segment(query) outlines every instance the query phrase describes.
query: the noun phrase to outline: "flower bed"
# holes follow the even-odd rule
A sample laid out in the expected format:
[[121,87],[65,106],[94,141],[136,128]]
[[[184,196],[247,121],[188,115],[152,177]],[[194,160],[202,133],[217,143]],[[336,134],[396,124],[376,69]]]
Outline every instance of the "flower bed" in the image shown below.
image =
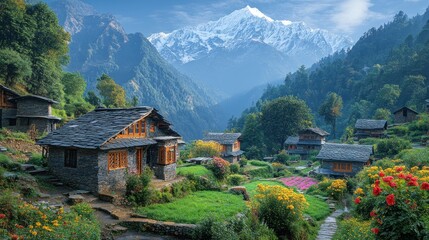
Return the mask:
[[283,184],[289,187],[295,187],[301,190],[305,190],[314,185],[318,183],[317,180],[313,179],[314,178],[304,177],[295,176],[293,177],[283,178],[279,179],[283,182]]

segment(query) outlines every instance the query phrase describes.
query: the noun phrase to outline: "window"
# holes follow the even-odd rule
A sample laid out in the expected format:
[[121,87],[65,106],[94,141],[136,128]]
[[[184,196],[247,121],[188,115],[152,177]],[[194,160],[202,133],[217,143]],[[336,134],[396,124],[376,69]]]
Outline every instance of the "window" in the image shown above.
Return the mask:
[[77,149],[66,149],[64,155],[64,167],[75,168],[77,167]]
[[176,162],[176,157],[177,147],[175,146],[170,146],[168,147],[160,147],[159,150],[158,163],[164,165],[166,165],[171,164]]
[[16,119],[9,119],[9,126],[16,126]]
[[151,122],[150,127],[150,132],[155,132],[156,128],[156,124],[153,122]]
[[333,170],[337,172],[352,172],[352,164],[350,163],[333,163]]
[[113,170],[125,168],[128,166],[128,154],[126,150],[124,151],[116,151],[108,152],[108,171]]
[[240,142],[238,141],[237,140],[234,144],[233,148],[235,149],[233,150],[239,150],[240,148]]
[[144,119],[142,119],[130,125],[118,134],[117,138],[125,138],[144,137],[146,136],[145,131],[146,133],[146,120]]

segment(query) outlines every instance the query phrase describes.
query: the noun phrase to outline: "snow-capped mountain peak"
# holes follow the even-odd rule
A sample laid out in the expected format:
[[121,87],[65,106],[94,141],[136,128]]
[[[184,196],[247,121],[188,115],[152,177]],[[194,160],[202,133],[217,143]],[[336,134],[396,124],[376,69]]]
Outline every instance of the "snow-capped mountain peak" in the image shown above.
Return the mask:
[[250,13],[252,16],[267,20],[267,21],[271,22],[275,21],[273,19],[269,17],[262,13],[259,9],[250,7],[248,4],[245,8],[238,10],[235,11],[238,13]]

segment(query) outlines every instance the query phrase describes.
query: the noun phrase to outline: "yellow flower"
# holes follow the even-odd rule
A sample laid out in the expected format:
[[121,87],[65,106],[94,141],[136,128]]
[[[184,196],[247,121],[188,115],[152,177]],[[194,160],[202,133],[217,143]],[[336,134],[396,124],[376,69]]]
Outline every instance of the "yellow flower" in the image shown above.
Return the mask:
[[363,195],[364,193],[363,189],[361,188],[357,188],[354,193],[357,195]]
[[39,227],[41,226],[41,223],[40,222],[36,222],[36,226]]
[[29,225],[29,229],[33,229],[33,225]]
[[288,209],[293,210],[294,208],[294,206],[292,205],[288,205],[287,207]]
[[44,226],[41,228],[47,231],[52,232],[53,230],[47,226]]
[[37,231],[30,231],[33,236],[37,236]]

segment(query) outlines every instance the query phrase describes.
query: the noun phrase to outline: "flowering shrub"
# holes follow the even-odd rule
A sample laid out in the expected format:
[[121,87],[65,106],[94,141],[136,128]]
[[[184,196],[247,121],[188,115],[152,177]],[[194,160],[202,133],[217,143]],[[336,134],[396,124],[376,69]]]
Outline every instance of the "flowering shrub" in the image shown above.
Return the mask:
[[65,212],[63,208],[55,209],[43,205],[35,206],[10,195],[8,192],[0,198],[0,239],[63,239],[100,239],[101,230],[99,225],[93,214],[93,211],[89,205],[85,203],[79,204],[71,208],[70,212]]
[[421,169],[418,167],[413,167],[409,170],[403,166],[394,166],[396,167],[383,169],[379,167],[372,167],[367,169],[361,174],[361,178],[366,178],[363,185],[355,191],[355,197],[356,211],[364,217],[371,218],[372,231],[376,236],[377,239],[422,239],[429,236],[425,228],[424,217],[428,217],[429,177],[429,167],[424,167]]
[[213,172],[216,178],[222,180],[226,178],[226,177],[230,172],[230,167],[229,169],[230,164],[229,162],[224,160],[224,159],[217,157],[213,157],[213,160],[211,164],[210,168]]
[[153,192],[149,185],[151,180],[153,176],[153,171],[149,167],[145,167],[143,170],[141,175],[131,174],[127,176],[126,185],[126,197],[129,202],[138,205],[145,206],[149,204],[153,195]]
[[292,189],[276,185],[272,186],[260,184],[257,187],[257,193],[255,196],[256,202],[253,203],[253,209],[254,207],[260,220],[267,224],[267,226],[274,230],[278,236],[285,235],[289,237],[294,236],[294,237],[304,233],[300,229],[300,224],[302,224],[303,217],[302,214],[305,208],[309,206],[303,194],[296,193]]
[[345,219],[339,222],[338,230],[335,234],[333,239],[337,239],[340,240],[344,239],[351,240],[363,240],[361,239],[370,240],[375,239],[374,235],[371,231],[371,222],[369,221],[362,221],[355,218],[348,218],[350,219]]
[[296,187],[301,190],[305,190],[314,185],[317,184],[317,180],[307,177],[303,177],[293,176],[295,177],[291,177],[279,179],[287,186],[292,187]]
[[336,179],[331,182],[330,186],[327,187],[327,191],[331,197],[332,195],[332,197],[337,200],[341,199],[345,192],[347,188],[347,181],[342,179]]

